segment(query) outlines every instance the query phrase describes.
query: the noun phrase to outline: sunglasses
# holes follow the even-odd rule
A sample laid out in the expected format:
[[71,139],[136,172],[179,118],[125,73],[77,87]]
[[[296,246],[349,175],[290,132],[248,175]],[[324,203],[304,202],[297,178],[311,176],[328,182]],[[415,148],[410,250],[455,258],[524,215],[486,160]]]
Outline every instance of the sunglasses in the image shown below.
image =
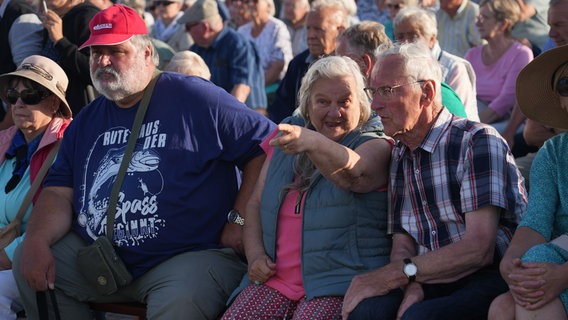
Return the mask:
[[11,104],[15,104],[19,98],[25,103],[23,104],[32,105],[36,105],[46,98],[52,94],[50,92],[34,89],[26,89],[19,92],[14,89],[8,89],[6,92],[6,100]]
[[556,86],[556,90],[560,96],[564,97],[568,97],[568,77],[561,77],[557,82]]
[[174,3],[174,1],[155,1],[154,4],[156,6],[161,6],[159,5],[168,6]]
[[402,5],[400,4],[387,4],[387,6],[389,9],[393,9],[398,10],[402,8]]

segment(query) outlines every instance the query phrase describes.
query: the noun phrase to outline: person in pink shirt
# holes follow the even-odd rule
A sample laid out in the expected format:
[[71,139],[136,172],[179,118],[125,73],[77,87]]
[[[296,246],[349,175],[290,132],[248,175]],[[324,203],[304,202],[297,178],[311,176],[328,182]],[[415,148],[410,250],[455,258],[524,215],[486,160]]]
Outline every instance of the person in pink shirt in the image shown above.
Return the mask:
[[471,63],[476,75],[476,82],[478,106],[480,121],[487,124],[492,124],[500,133],[504,130],[511,112],[515,103],[515,84],[517,76],[523,67],[527,65],[533,58],[533,54],[530,48],[511,37],[511,30],[520,17],[520,8],[514,1],[502,0],[481,0],[480,5],[480,11],[476,24],[481,36],[488,43],[469,49],[464,58]]
[[343,297],[353,277],[388,263],[391,241],[387,234],[387,211],[386,185],[393,141],[383,133],[380,119],[371,112],[369,100],[364,92],[365,82],[357,64],[348,57],[330,56],[317,60],[304,75],[299,93],[299,114],[286,118],[262,144],[268,155],[246,210],[243,239],[249,271],[229,301],[236,297],[222,319],[336,319],[341,317]]

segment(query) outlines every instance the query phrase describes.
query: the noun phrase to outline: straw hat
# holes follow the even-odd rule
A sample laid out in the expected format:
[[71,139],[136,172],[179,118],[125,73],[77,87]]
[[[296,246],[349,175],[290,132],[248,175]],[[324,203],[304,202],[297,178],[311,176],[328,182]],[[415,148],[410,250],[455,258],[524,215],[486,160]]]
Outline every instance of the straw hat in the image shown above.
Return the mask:
[[66,118],[72,118],[72,112],[66,99],[65,94],[69,81],[63,69],[56,63],[50,59],[39,55],[33,55],[24,59],[16,71],[0,75],[0,97],[3,100],[7,100],[5,95],[9,80],[14,76],[26,78],[31,80],[41,85],[59,98],[61,102],[59,108],[60,113]]
[[561,108],[558,94],[554,90],[553,78],[557,69],[568,61],[568,46],[563,46],[546,51],[541,54],[523,68],[517,78],[516,85],[516,93],[517,101],[521,110],[527,117],[544,125],[555,128],[568,129],[568,113]]

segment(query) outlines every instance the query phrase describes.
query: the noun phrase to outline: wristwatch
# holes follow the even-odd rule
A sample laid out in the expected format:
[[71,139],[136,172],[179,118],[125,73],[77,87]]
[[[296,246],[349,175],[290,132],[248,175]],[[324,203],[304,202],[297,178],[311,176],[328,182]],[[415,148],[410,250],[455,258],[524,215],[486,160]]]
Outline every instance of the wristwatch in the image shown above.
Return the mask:
[[406,275],[409,280],[409,283],[414,282],[416,278],[417,270],[417,266],[408,258],[407,258],[403,260],[403,261],[405,265],[403,269],[404,274]]
[[239,211],[238,211],[234,209],[230,210],[227,216],[227,219],[229,223],[232,223],[237,224],[243,226],[244,224],[244,218],[240,215]]

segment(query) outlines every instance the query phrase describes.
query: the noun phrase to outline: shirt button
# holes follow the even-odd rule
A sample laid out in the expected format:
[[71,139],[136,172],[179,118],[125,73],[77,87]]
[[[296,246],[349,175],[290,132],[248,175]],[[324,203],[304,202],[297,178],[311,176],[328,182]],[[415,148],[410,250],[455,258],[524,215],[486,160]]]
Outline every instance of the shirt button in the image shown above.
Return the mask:
[[431,231],[431,233],[434,237],[436,235],[436,231]]

